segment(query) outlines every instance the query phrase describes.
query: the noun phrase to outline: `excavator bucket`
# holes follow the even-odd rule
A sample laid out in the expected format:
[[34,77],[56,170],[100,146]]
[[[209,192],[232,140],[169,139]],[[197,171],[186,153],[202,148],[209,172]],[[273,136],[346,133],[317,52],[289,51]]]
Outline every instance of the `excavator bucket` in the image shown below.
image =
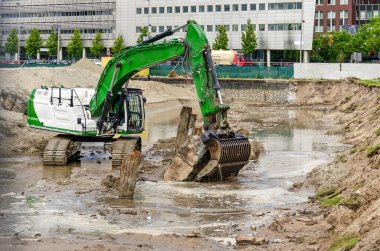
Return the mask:
[[[178,143],[176,156],[172,160],[164,175],[164,180],[185,181],[217,181],[224,180],[232,176],[237,176],[239,172],[248,162],[250,157],[251,149],[250,143],[247,137],[241,135],[233,131],[229,131],[224,133],[218,133],[212,130],[206,131],[199,135],[201,131],[190,122],[194,121],[193,115],[188,107],[183,107],[180,117],[180,121],[177,134],[177,139]],[[188,130],[193,127],[193,134],[189,136],[187,134]]]
[[234,132],[230,132],[226,134],[220,134],[218,135],[213,132],[205,132],[201,138],[202,142],[206,145],[209,152],[210,158],[209,162],[202,169],[197,175],[195,179],[197,180],[208,179],[218,179],[223,180],[230,176],[237,176],[239,172],[248,162],[251,150],[249,140],[245,137]]
[[230,132],[227,134],[217,134],[214,132],[206,132],[201,135],[203,136],[192,135],[188,137],[177,151],[176,155],[172,160],[164,175],[164,180],[181,181],[218,181],[225,180],[232,176],[237,176],[239,172],[249,161],[251,150],[249,139],[234,132]]

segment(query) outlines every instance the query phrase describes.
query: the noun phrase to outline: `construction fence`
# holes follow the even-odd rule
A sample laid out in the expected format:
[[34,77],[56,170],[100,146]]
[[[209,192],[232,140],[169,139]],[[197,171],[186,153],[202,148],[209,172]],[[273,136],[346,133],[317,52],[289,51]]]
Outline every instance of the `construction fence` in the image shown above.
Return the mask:
[[[216,66],[217,76],[220,78],[244,78],[261,79],[265,78],[280,79],[289,79],[293,78],[294,72],[293,66],[288,66],[284,67],[276,66],[271,67],[257,66]],[[169,76],[170,72],[174,70],[177,75],[182,76],[188,72],[189,70],[180,66],[162,65],[158,65],[150,68],[150,76]]]

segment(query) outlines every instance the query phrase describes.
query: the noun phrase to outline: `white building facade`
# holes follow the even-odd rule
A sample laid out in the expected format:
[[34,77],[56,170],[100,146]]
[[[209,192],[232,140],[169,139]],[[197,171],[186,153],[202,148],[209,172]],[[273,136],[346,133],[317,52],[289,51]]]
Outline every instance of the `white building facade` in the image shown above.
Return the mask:
[[[103,33],[102,38],[106,48],[111,48],[115,38],[120,34],[124,36],[125,45],[130,46],[135,44],[142,27],[149,27],[149,31],[152,36],[171,28],[183,25],[190,19],[196,20],[204,29],[211,45],[214,41],[219,26],[224,25],[228,31],[230,49],[241,49],[241,33],[245,31],[247,20],[251,19],[257,39],[257,48],[269,60],[271,51],[288,50],[304,50],[304,60],[308,62],[308,53],[312,48],[315,5],[315,0],[215,0],[211,1],[197,0],[181,0],[177,1],[159,0],[0,0],[0,42],[3,51],[5,42],[11,29],[16,29],[20,34],[20,44],[22,48],[32,28],[37,27],[44,41],[48,38],[51,26],[59,26],[61,31],[61,44],[63,57],[67,58],[66,47],[75,29],[80,30],[84,46],[83,56],[90,57],[88,51],[96,32],[99,31]],[[174,37],[185,37],[184,31],[174,34]],[[25,51],[21,49],[21,56],[25,59]]]
[[[115,0],[0,0],[0,43],[3,47],[9,34],[12,29],[16,29],[20,36],[21,58],[25,58],[25,52],[23,49],[25,42],[31,31],[34,27],[38,28],[44,42],[47,40],[52,25],[57,31],[59,26],[61,35],[60,38],[62,49],[60,54],[66,54],[66,47],[75,29],[80,30],[84,48],[83,56],[87,56],[89,47],[90,47],[97,31],[102,32],[102,36],[103,42],[107,48],[112,46],[115,36]],[[41,51],[46,51],[43,47]]]
[[[265,50],[267,58],[270,58],[270,52],[273,50],[304,50],[304,60],[308,62],[308,53],[312,48],[312,43],[314,22],[315,0],[232,0],[234,1],[220,0],[207,1],[201,0],[181,0],[177,1],[157,0],[137,0],[133,1],[116,1],[116,33],[124,36],[128,45],[134,45],[142,27],[148,27],[150,34],[155,35],[169,28],[173,28],[185,24],[187,20],[192,19],[198,22],[204,29],[211,44],[214,40],[218,29],[220,25],[225,25],[229,38],[229,49],[241,49],[241,33],[245,31],[248,18],[254,26],[255,32],[257,39],[257,50]],[[185,33],[181,32],[176,37],[183,37]]]

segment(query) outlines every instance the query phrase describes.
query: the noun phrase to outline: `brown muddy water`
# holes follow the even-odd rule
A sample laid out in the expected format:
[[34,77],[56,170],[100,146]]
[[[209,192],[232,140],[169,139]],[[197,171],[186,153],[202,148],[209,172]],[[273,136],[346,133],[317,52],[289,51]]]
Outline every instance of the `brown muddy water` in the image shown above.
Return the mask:
[[[86,153],[80,163],[75,163],[67,167],[42,167],[38,158],[0,158],[0,233],[5,236],[10,236],[16,233],[26,236],[40,234],[45,237],[57,237],[67,239],[90,236],[114,235],[124,233],[141,233],[157,235],[174,233],[180,235],[198,235],[220,241],[228,245],[233,245],[235,236],[240,233],[253,235],[269,224],[274,217],[287,212],[301,203],[306,202],[313,191],[305,190],[294,192],[288,190],[294,183],[302,181],[307,173],[317,166],[328,163],[336,151],[344,148],[335,136],[326,135],[327,130],[334,128],[322,121],[323,111],[288,108],[268,107],[259,107],[248,113],[253,122],[260,124],[260,129],[253,130],[251,136],[263,144],[266,150],[257,162],[250,162],[240,173],[236,180],[221,183],[167,182],[138,181],[133,201],[117,199],[116,195],[105,191],[99,181],[112,169],[108,153],[104,152],[101,144],[84,145]],[[169,138],[175,136],[180,107],[147,113],[147,130],[142,136],[145,150],[160,138]],[[114,209],[129,208],[136,211],[136,215],[121,215]]]

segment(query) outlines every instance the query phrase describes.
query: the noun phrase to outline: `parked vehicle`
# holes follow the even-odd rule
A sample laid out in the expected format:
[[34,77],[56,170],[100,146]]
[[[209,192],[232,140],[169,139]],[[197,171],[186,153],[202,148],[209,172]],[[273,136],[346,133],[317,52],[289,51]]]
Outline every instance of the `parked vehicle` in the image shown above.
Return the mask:
[[234,50],[212,50],[212,56],[213,62],[217,65],[229,65],[246,66],[250,66],[254,65],[252,60],[251,55],[247,54],[247,55],[237,52]]
[[101,66],[101,61],[98,59],[88,59],[90,60],[95,64],[99,66]]

